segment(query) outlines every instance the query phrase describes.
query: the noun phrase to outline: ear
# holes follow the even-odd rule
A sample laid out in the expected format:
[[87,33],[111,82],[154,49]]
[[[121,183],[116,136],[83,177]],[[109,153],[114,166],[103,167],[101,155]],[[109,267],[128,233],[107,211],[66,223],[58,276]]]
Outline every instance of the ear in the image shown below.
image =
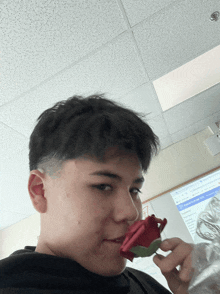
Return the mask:
[[44,187],[44,178],[45,180],[44,174],[37,170],[32,170],[30,173],[28,184],[28,189],[31,200],[34,207],[39,213],[45,213],[47,209],[47,201],[44,194],[45,194]]

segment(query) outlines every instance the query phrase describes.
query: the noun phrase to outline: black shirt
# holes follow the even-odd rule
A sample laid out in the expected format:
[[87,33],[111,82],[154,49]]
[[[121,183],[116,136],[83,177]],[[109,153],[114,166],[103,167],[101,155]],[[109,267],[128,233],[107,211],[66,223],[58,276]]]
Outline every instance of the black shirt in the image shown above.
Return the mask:
[[8,257],[0,260],[0,294],[24,294],[28,293],[39,294],[71,294],[69,293],[82,294],[88,293],[95,294],[107,293],[120,294],[144,294],[142,293],[154,294],[158,293],[163,294],[171,293],[150,276],[140,271],[130,268],[126,268],[122,274],[112,277],[104,277],[89,271],[73,260],[46,254],[35,252],[36,247],[30,246],[26,246],[25,249],[16,251]]

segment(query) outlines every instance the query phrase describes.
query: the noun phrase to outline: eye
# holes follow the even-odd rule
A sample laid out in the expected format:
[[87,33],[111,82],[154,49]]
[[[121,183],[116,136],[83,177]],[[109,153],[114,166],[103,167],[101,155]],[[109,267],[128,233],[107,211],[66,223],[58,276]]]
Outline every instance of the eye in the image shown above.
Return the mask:
[[98,185],[95,185],[93,186],[99,190],[104,191],[111,191],[112,190],[112,186],[107,184],[102,184]]
[[136,197],[140,195],[138,194],[143,192],[139,191],[141,190],[137,188],[133,188],[130,190],[130,194],[131,192],[132,196],[136,196]]

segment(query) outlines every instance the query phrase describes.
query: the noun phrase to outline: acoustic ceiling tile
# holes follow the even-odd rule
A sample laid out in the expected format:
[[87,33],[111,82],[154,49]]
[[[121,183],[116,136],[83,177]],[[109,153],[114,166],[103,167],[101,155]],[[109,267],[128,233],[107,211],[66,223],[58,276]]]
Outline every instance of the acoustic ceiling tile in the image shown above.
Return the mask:
[[173,144],[173,141],[170,135],[166,136],[168,137],[160,137],[160,144],[161,150],[166,148]]
[[148,120],[148,122],[154,133],[158,136],[160,140],[164,138],[169,137],[169,134],[164,118],[162,114]]
[[104,47],[100,51],[65,71],[51,80],[32,91],[28,93],[23,97],[16,100],[0,108],[0,120],[14,129],[29,137],[37,118],[45,109],[52,106],[57,102],[68,98],[76,94],[81,94],[85,95],[97,93],[105,93],[107,98],[111,98],[114,100],[122,96],[143,84],[148,82],[144,69],[139,59],[132,39],[128,33],[123,34],[113,42]]
[[10,156],[12,156],[17,152],[21,151],[25,146],[27,143],[27,138],[25,138],[25,136],[21,134],[4,124],[0,122],[0,136],[1,140],[0,149],[0,163],[2,162],[3,158]]
[[168,110],[164,112],[164,117],[166,121],[169,131],[171,135],[187,128],[203,120],[207,117],[209,117],[220,110],[220,83],[203,92]]
[[146,83],[131,91],[126,94],[118,99],[119,102],[137,112],[144,113],[142,114],[146,115],[146,120],[155,116],[159,115],[162,111],[161,107],[156,94],[153,86],[151,82],[147,83]]
[[146,69],[151,80],[157,79],[162,76],[189,61],[197,57],[207,51],[220,44],[219,38],[216,37],[220,35],[220,22],[210,22],[210,15],[215,11],[220,9],[220,2],[217,0],[211,0],[207,1],[201,0],[196,0],[192,1],[187,0],[177,2],[161,11],[134,27],[133,31],[144,62]]
[[153,82],[154,87],[161,105],[163,112],[186,100],[212,87],[220,82],[220,45],[219,45],[189,62],[161,77]]
[[142,21],[155,13],[156,13],[176,0],[162,0],[164,1],[158,0],[122,0],[122,2],[131,25],[132,26]]
[[13,99],[24,92],[42,82],[81,58],[114,38],[126,30],[126,25],[116,0],[112,1],[104,0],[100,1],[94,0],[89,1],[85,0],[78,1],[64,0],[49,1],[45,0],[38,1],[34,0],[22,1],[21,0],[15,1],[10,0],[8,1],[1,1],[0,7],[1,13],[1,28],[0,32],[1,48],[1,78],[0,105],[1,105]]
[[[29,164],[28,153],[28,145],[25,148],[12,154],[9,156],[1,158],[0,171],[0,185],[1,189],[0,200],[0,204],[1,210],[13,212],[24,215],[30,215],[36,213],[36,210],[33,208],[28,191]],[[14,149],[18,146],[14,145]]]
[[181,141],[205,129],[209,126],[210,126],[216,122],[220,121],[220,111],[219,111],[215,113],[214,113],[208,117],[193,124],[193,125],[186,127],[175,133],[171,134],[171,137],[174,143]]
[[186,138],[191,136],[203,130],[206,126],[206,123],[205,125],[198,123],[183,129],[181,131],[171,134],[171,137],[174,143],[176,143],[185,139]]
[[[29,140],[30,135],[33,130],[36,123],[37,119],[42,112],[46,109],[52,106],[57,102],[59,102],[54,100],[53,93],[50,88],[46,89],[41,87],[35,90],[30,92],[26,95],[7,104],[0,107],[0,121],[7,125],[11,128],[24,135]],[[69,97],[60,96],[60,101]],[[43,88],[45,91],[43,93]]]

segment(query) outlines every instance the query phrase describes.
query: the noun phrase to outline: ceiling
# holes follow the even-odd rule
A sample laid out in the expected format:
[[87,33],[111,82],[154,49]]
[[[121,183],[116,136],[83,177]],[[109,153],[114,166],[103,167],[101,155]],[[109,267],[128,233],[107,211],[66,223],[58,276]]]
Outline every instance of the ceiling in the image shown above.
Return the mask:
[[35,213],[27,192],[28,171],[28,140],[37,118],[41,112],[58,101],[66,99],[75,94],[87,95],[99,92],[106,93],[106,97],[120,102],[137,111],[148,114],[147,120],[161,140],[161,147],[165,148],[202,130],[220,119],[220,83],[165,111],[162,108],[152,82],[212,49],[220,44],[220,21],[210,21],[210,15],[216,11],[220,11],[220,0],[186,0],[182,1],[164,0],[82,0],[78,1],[68,0],[0,0],[0,133],[1,137],[0,156],[0,229],[3,229]]

